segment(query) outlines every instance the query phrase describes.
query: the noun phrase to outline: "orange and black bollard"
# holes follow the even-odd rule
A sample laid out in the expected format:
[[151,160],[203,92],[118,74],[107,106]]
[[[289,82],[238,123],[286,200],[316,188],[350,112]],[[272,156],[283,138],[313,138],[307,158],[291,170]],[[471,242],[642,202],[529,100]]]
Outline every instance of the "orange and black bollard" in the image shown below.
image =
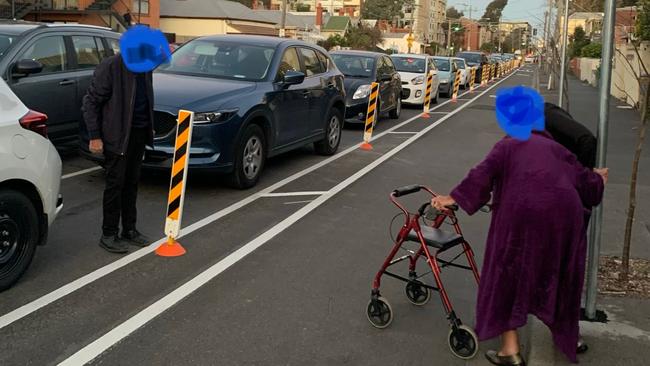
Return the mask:
[[473,93],[474,89],[474,85],[476,80],[476,74],[477,68],[473,67],[472,69],[471,67],[470,83],[470,87],[469,92],[472,93]]
[[460,85],[461,74],[461,70],[457,70],[456,73],[454,83],[453,92],[451,102],[453,103],[457,102],[457,98]]
[[422,117],[424,118],[428,118],[430,117],[429,112],[430,108],[430,104],[432,92],[433,72],[430,72],[427,76],[427,81],[424,99],[423,108],[423,112]]
[[185,191],[185,184],[187,176],[187,169],[189,158],[193,125],[194,113],[186,110],[180,110],[178,116],[174,155],[173,161],[165,227],[165,234],[168,238],[167,242],[160,245],[155,251],[157,255],[167,257],[174,257],[183,255],[187,251],[176,241],[180,232]]
[[372,150],[372,146],[370,143],[375,122],[380,112],[377,109],[378,101],[378,97],[379,83],[371,83],[371,92],[369,98],[368,106],[364,131],[364,141],[361,145],[360,148],[364,150]]

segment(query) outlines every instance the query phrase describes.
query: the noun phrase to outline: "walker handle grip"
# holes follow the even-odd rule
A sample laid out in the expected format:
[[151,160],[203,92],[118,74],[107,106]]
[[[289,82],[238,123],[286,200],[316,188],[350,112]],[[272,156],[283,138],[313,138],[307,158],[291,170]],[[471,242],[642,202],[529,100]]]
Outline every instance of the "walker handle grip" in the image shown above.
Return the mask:
[[406,186],[395,189],[392,193],[395,197],[398,197],[418,192],[422,189],[420,185],[408,185],[410,186]]

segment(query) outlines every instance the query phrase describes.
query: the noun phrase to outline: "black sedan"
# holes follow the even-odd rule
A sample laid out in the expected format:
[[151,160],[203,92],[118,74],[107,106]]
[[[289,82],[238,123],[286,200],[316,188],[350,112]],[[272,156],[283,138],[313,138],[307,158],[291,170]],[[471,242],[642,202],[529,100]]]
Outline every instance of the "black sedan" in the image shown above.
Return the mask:
[[200,168],[230,174],[236,187],[247,188],[256,184],[263,169],[266,158],[312,143],[319,154],[333,155],[339,147],[345,107],[343,76],[336,68],[324,49],[304,42],[270,37],[226,35],[197,38],[183,45],[173,53],[171,63],[160,66],[154,74],[155,110],[155,137],[153,149],[147,148],[143,165],[150,168],[170,168],[174,149],[176,119],[179,109],[195,111],[194,125],[189,164],[191,169]]
[[387,55],[379,53],[362,51],[338,51],[330,53],[332,58],[345,77],[346,101],[346,122],[364,123],[368,107],[368,102],[372,82],[379,82],[379,114],[388,113],[391,118],[395,119],[399,118],[401,111],[401,104],[402,86],[400,77],[391,59]]

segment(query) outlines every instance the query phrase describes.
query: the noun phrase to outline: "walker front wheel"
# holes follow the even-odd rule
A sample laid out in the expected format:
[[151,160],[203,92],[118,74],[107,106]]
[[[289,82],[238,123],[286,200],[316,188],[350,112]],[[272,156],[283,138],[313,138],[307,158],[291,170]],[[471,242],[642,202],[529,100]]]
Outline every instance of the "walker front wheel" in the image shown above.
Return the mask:
[[428,303],[431,297],[431,293],[428,288],[424,286],[421,282],[417,281],[408,282],[405,288],[405,292],[408,299],[412,304],[418,306],[422,306]]
[[378,297],[376,300],[372,299],[369,302],[367,308],[367,317],[371,324],[375,327],[379,329],[383,329],[389,326],[393,320],[393,316],[392,309],[390,305],[386,299],[382,297]]
[[467,360],[474,358],[478,351],[478,338],[473,329],[465,325],[458,326],[460,327],[450,329],[448,336],[448,344],[452,352],[456,357]]

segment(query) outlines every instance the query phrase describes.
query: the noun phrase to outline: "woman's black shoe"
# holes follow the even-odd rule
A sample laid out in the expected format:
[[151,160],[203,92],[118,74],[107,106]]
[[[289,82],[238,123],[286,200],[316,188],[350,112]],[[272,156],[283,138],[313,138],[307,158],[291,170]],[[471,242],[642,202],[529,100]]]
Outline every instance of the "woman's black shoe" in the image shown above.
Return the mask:
[[488,350],[485,355],[488,361],[495,365],[500,366],[527,366],[524,360],[519,353],[514,355],[506,356],[500,356],[496,350]]
[[588,351],[589,347],[588,346],[584,341],[584,340],[580,338],[578,342],[576,354],[582,354]]

